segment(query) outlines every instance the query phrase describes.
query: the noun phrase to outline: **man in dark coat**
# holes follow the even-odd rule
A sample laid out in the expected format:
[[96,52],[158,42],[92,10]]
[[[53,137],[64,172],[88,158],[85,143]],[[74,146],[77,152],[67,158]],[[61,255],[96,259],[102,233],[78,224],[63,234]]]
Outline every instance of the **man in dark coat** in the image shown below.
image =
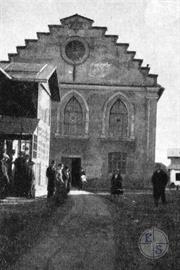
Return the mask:
[[53,160],[52,160],[49,166],[46,171],[46,176],[48,179],[47,192],[48,190],[47,197],[48,198],[49,198],[53,197],[55,189],[56,173],[55,165],[55,161]]
[[122,183],[122,177],[120,173],[119,169],[117,169],[112,176],[111,181],[111,195],[116,195],[123,194]]
[[165,188],[167,184],[168,180],[168,176],[166,172],[161,169],[161,165],[158,165],[157,169],[156,170],[153,174],[152,176],[153,192],[154,202],[156,207],[158,207],[158,203],[160,198],[161,198],[163,204],[167,203],[166,202],[165,192]]
[[14,183],[15,195],[18,196],[24,196],[24,190],[26,189],[25,172],[25,159],[24,154],[25,153],[21,152],[19,153],[19,157],[15,159],[14,164],[15,168],[14,169]]

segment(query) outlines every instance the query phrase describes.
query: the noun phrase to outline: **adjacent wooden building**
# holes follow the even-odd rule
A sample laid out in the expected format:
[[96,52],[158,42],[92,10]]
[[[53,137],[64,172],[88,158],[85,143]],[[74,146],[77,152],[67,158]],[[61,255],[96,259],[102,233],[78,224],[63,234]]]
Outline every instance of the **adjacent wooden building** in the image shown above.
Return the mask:
[[13,161],[18,157],[20,152],[29,155],[35,165],[36,185],[45,185],[46,181],[45,172],[49,162],[50,138],[51,106],[51,100],[60,101],[59,91],[55,67],[51,65],[32,63],[1,63],[0,74],[0,134],[1,152],[5,151],[10,157],[11,165],[10,163],[9,173],[12,174]]

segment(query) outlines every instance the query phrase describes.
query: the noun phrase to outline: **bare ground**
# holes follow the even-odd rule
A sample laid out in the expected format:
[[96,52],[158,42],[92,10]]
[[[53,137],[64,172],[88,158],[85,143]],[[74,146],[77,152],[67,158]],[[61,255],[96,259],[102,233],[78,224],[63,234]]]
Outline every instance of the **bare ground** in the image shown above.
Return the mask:
[[37,269],[46,270],[82,270],[90,269],[94,270],[98,269],[109,270],[114,269],[115,253],[115,248],[113,232],[112,218],[107,206],[99,196],[87,193],[85,192],[80,194],[74,190],[74,194],[67,199],[73,201],[73,206],[70,211],[63,220],[60,217],[61,206],[57,211],[54,217],[52,229],[47,231],[47,235],[39,240],[37,245],[19,259],[16,264],[8,269],[15,270],[33,270]]
[[[180,205],[180,193],[175,191],[167,191],[168,204],[164,207],[161,203],[158,208],[154,207],[151,191],[147,192],[128,192],[116,199],[112,199],[107,193],[95,194],[84,192],[73,191],[65,203],[58,208],[53,209],[53,213],[48,215],[47,221],[45,226],[43,226],[44,219],[42,214],[37,218],[38,224],[32,223],[34,227],[36,241],[34,241],[30,249],[26,250],[20,257],[18,261],[14,260],[15,264],[7,269],[12,270],[57,270],[82,270],[93,269],[112,270],[164,270],[168,269],[173,270],[179,270],[180,268]],[[152,227],[156,227],[164,231],[167,235],[169,239],[169,250],[163,257],[157,260],[146,259],[140,252],[138,245],[139,238],[143,231]],[[24,231],[25,236],[32,235],[33,228],[26,227]],[[38,209],[34,209],[36,214]],[[26,244],[22,242],[22,247]],[[38,229],[38,225],[42,226]],[[36,232],[40,232],[39,236]],[[22,209],[20,208],[20,215]],[[49,209],[51,213],[51,207]]]

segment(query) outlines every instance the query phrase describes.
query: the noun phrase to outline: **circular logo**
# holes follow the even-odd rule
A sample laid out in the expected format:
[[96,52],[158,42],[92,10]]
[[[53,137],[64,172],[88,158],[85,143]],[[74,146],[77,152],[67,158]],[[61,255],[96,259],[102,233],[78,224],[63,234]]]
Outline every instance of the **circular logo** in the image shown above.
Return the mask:
[[139,239],[138,245],[141,252],[145,257],[152,259],[157,259],[165,255],[168,250],[169,244],[168,238],[166,234],[161,230],[155,227],[153,227],[153,228],[145,230],[141,235]]

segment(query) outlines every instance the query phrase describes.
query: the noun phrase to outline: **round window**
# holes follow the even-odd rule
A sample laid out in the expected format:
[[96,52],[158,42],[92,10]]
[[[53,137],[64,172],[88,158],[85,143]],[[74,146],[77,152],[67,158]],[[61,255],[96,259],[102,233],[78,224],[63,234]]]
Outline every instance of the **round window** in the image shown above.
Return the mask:
[[75,62],[80,61],[83,57],[85,54],[85,47],[83,43],[81,41],[77,40],[73,40],[68,43],[67,44],[65,48],[65,52],[67,57],[71,60]]
[[63,44],[61,52],[62,54],[62,56],[66,62],[67,62],[74,65],[77,64],[81,64],[87,58],[89,50],[88,47],[87,43],[82,39],[78,37],[73,37],[69,39]]

